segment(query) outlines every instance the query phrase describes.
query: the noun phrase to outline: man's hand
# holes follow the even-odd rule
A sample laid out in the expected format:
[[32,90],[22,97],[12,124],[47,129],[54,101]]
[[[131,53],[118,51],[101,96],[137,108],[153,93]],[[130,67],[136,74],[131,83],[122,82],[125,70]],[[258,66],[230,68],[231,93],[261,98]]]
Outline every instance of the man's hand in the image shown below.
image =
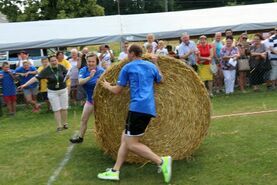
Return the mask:
[[26,77],[31,73],[27,72],[23,75]]

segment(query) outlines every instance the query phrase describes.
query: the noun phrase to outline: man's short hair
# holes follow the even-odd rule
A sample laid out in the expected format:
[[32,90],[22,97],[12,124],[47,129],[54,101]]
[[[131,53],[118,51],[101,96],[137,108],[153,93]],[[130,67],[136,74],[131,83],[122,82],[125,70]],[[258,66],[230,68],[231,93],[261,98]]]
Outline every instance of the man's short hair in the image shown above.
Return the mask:
[[225,33],[229,31],[233,33],[232,29],[228,28],[230,29],[226,29],[225,32]]
[[134,44],[130,46],[129,49],[129,53],[133,53],[132,52],[134,53],[136,57],[141,57],[143,53],[142,47],[136,44]]

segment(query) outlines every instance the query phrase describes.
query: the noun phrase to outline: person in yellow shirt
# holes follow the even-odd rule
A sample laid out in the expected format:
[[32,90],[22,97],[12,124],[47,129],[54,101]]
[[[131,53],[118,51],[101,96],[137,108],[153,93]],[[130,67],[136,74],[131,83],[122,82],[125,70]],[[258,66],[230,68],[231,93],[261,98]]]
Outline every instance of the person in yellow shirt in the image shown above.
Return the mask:
[[[39,91],[40,89],[40,94],[43,100],[47,105],[48,111],[50,111],[51,110],[50,103],[48,99],[47,90],[47,80],[45,79],[41,79],[40,82]],[[38,73],[42,73],[40,72],[43,71],[47,66],[48,68],[49,62],[48,58],[42,58],[41,61],[42,67],[41,65],[38,69]]]
[[[64,56],[64,52],[62,51],[57,51],[56,55],[58,62],[58,64],[63,65],[66,69],[66,70],[70,71],[71,67],[71,66],[70,62],[65,59]],[[69,78],[66,82],[66,87],[67,85],[68,92],[70,92],[71,82]]]
[[[233,33],[232,29],[226,29],[225,32],[225,37],[222,41],[225,46],[226,44],[226,38],[232,36],[233,38]],[[236,39],[233,39],[233,47],[235,47],[237,43]]]

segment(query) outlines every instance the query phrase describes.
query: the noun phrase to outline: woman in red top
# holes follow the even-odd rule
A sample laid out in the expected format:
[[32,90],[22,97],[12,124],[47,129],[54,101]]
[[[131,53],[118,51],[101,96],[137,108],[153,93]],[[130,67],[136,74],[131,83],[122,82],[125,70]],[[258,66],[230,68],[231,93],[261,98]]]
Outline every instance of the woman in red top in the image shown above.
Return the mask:
[[213,83],[213,75],[211,71],[211,66],[213,55],[213,49],[211,45],[207,43],[207,37],[204,35],[203,34],[200,38],[200,42],[198,46],[197,46],[199,51],[198,54],[198,73],[201,79],[205,84],[208,89],[209,93],[212,98],[213,95],[212,91]]

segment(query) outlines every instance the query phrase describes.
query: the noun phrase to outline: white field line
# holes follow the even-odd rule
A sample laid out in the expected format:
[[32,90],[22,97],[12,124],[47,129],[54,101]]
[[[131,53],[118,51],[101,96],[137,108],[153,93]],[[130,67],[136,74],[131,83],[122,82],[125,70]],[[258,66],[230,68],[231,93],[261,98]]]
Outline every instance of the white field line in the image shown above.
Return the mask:
[[[75,144],[71,144],[71,142],[67,149],[67,151],[63,160],[59,163],[58,167],[53,173],[51,177],[49,177],[49,179],[47,183],[47,185],[52,185],[56,180],[62,170],[70,159],[71,155],[72,152],[75,146]],[[75,137],[77,135],[78,131],[75,131],[74,135],[72,136]]]
[[210,118],[215,119],[229,117],[235,117],[239,116],[254,115],[259,114],[272,113],[277,112],[277,110],[266,110],[268,111],[264,111],[248,112],[239,113],[229,114],[223,115],[213,116]]

